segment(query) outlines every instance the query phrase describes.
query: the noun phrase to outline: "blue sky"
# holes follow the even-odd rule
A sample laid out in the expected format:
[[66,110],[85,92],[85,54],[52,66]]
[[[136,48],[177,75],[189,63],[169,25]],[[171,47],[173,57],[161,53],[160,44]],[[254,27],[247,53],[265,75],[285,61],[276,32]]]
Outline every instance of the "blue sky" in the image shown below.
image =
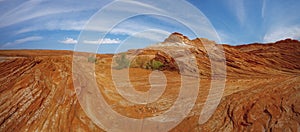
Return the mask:
[[[89,0],[85,1],[81,0],[76,1],[68,0],[30,0],[26,1],[20,0],[0,0],[0,49],[49,49],[74,50],[76,42],[84,42],[91,45],[100,43],[103,43],[98,50],[102,53],[110,53],[114,52],[118,49],[121,51],[130,48],[141,48],[154,43],[160,42],[172,32],[180,32],[192,38],[199,37],[207,37],[221,43],[228,43],[233,45],[260,42],[273,42],[287,38],[300,39],[300,9],[300,1],[298,0],[201,0],[186,0],[204,14],[200,17],[193,16],[194,13],[190,13],[188,8],[184,7],[178,10],[177,14],[181,12],[192,19],[188,21],[196,21],[192,18],[203,18],[204,23],[194,27],[189,27],[171,18],[153,15],[142,15],[130,18],[116,24],[114,29],[109,32],[104,38],[100,39],[99,34],[103,35],[108,31],[100,27],[90,32],[91,39],[83,40],[78,40],[87,37],[79,34],[84,30],[88,30],[89,23],[98,22],[95,19],[96,14],[111,4],[112,0]],[[175,7],[176,3],[160,6],[164,2],[154,1],[155,3],[139,1],[135,5],[141,6],[140,10],[135,6],[131,7],[130,5],[122,7],[112,6],[107,10],[108,15],[100,18],[99,23],[104,23],[108,24],[114,21],[113,18],[117,18],[120,12],[125,12],[129,10],[140,11],[146,8],[162,11],[162,10]],[[203,36],[194,35],[191,30],[197,28],[202,31]],[[214,34],[215,31],[217,37],[211,37],[207,34]],[[121,46],[120,43],[126,43]],[[192,24],[197,25],[197,23]]]

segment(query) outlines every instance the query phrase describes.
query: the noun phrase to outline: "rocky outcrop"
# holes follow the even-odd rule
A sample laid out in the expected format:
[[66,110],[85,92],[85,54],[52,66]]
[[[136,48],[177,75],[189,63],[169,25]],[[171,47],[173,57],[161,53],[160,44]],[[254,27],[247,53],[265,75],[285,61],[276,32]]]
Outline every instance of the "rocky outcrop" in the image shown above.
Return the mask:
[[294,132],[299,131],[300,127],[299,125],[300,121],[300,86],[299,77],[284,78],[280,83],[270,83],[269,85],[259,86],[239,92],[233,94],[224,98],[217,110],[209,121],[202,125],[198,125],[194,130],[209,131],[292,131]]
[[[5,56],[14,56],[14,54],[18,54],[19,58],[14,58],[6,57],[5,61],[0,63],[0,98],[0,131],[55,131],[78,130],[89,130],[93,131],[102,130],[95,125],[91,126],[92,122],[85,114],[81,108],[80,104],[78,102],[75,91],[73,87],[72,74],[71,69],[72,63],[71,54],[65,52],[51,51],[52,56],[47,56],[43,51],[24,51],[13,52],[12,51],[5,53]],[[45,54],[45,56],[41,56],[38,54]]]

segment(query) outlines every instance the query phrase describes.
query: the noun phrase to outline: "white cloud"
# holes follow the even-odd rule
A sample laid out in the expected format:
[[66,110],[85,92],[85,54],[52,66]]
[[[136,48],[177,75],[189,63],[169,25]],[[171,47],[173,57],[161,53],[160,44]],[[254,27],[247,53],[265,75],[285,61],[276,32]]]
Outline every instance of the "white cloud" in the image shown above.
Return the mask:
[[8,42],[1,47],[9,47],[13,46],[27,42],[36,41],[44,39],[42,38],[44,37],[36,36],[32,36],[28,37],[16,40],[12,42]]
[[300,26],[293,26],[289,27],[281,27],[274,30],[272,30],[266,33],[263,39],[264,42],[275,42],[279,40],[282,40],[288,38],[296,39],[300,39]]
[[79,41],[75,40],[72,38],[67,37],[65,40],[59,41],[60,43],[67,44],[77,44],[78,42]]
[[122,42],[123,41],[118,40],[120,39],[114,39],[106,38],[104,39],[92,41],[90,40],[84,40],[83,43],[88,44],[118,44]]

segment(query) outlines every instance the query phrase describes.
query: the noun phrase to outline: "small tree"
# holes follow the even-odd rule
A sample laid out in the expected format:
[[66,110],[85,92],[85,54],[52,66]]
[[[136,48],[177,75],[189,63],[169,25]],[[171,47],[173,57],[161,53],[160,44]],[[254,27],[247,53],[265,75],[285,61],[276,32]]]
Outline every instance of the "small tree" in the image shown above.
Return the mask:
[[128,68],[130,63],[130,62],[129,58],[128,60],[125,53],[124,53],[122,54],[121,55],[121,56],[116,58],[115,61],[118,65],[114,68],[119,69]]

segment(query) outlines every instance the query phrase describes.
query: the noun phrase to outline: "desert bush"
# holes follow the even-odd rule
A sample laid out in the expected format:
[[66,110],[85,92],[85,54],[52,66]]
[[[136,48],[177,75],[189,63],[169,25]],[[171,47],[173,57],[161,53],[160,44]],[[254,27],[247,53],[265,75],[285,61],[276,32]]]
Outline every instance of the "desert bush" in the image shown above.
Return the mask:
[[92,63],[96,63],[97,62],[97,58],[93,57],[88,57],[88,62]]
[[161,69],[164,65],[163,63],[157,60],[152,59],[146,56],[139,56],[134,59],[130,62],[130,61],[127,57],[125,53],[123,53],[116,57],[115,60],[116,66],[113,68],[120,70],[120,69],[129,68],[139,68],[155,70],[161,70]]
[[154,70],[159,70],[165,65],[161,62],[156,60],[153,60],[148,63],[148,68]]
[[116,66],[113,68],[119,69],[128,68],[130,63],[130,61],[131,60],[127,59],[126,54],[122,53],[124,54],[122,54],[115,59],[115,61],[117,65],[118,66]]
[[131,68],[144,68],[145,69],[151,59],[147,56],[137,56],[137,57],[133,59],[130,65]]

